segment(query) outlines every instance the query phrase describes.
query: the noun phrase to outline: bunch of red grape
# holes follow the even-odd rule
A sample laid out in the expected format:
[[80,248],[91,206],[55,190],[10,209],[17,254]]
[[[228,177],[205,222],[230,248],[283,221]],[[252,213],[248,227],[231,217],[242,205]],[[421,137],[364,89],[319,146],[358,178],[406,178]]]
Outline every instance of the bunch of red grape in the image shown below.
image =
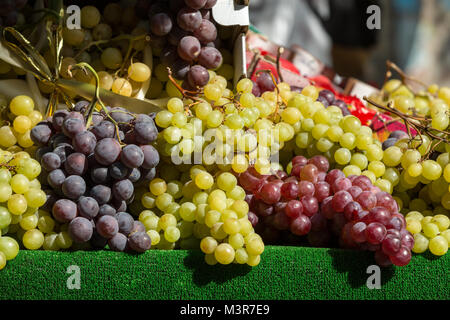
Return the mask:
[[102,112],[93,114],[91,127],[87,128],[85,118],[82,112],[87,108],[87,102],[79,102],[75,108],[76,111],[59,110],[49,119],[38,124],[31,132],[31,138],[40,147],[35,154],[44,169],[40,176],[41,184],[49,186],[48,199],[44,209],[52,212],[54,219],[62,224],[68,224],[68,233],[75,243],[89,243],[96,248],[104,248],[107,243],[112,250],[119,251],[132,250],[142,252],[150,248],[151,241],[143,225],[126,212],[134,197],[134,186],[148,182],[155,177],[155,168],[159,161],[159,155],[155,148],[149,144],[156,140],[158,132],[152,118],[144,114],[135,115],[121,108],[109,108],[109,114]]
[[263,238],[266,243],[273,243],[287,235],[297,237],[308,235],[308,242],[314,246],[329,246],[335,241],[340,247],[374,251],[376,262],[383,267],[392,264],[403,266],[409,263],[414,242],[412,235],[407,231],[404,217],[399,213],[397,204],[390,194],[383,192],[377,187],[373,186],[369,178],[363,175],[346,177],[340,169],[329,170],[329,161],[323,156],[315,156],[310,159],[297,155],[292,161],[292,170],[290,174],[280,171],[273,175],[260,175],[252,168],[239,175],[239,183],[248,193],[247,198],[250,208],[249,218],[256,230]]
[[151,44],[153,49],[158,53],[162,64],[171,67],[175,77],[180,80],[186,80],[184,85],[194,89],[198,86],[202,87],[208,83],[210,77],[207,69],[216,69],[221,66],[223,59],[220,50],[220,41],[217,37],[217,29],[210,10],[218,0],[171,0],[173,1],[156,1],[152,4],[147,1],[141,1],[137,7],[147,8],[150,21],[150,28],[152,36]]

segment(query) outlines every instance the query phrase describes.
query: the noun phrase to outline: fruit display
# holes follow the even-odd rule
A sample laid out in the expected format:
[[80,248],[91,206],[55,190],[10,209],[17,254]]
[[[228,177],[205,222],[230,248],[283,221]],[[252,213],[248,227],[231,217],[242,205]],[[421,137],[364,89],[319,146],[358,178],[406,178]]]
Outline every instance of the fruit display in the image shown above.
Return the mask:
[[[422,91],[412,90],[404,73],[401,80],[389,79],[378,94],[366,98],[368,114],[354,109],[361,101],[307,80],[301,87],[282,80],[280,74],[265,69],[253,70],[249,77],[236,77],[233,62],[233,31],[215,21],[212,10],[217,0],[140,1],[81,6],[80,28],[71,29],[64,25],[68,17],[52,22],[63,38],[42,45],[26,44],[42,75],[16,61],[25,55],[21,48],[0,44],[15,60],[9,57],[0,63],[2,78],[14,78],[32,87],[31,76],[37,76],[37,87],[30,90],[48,105],[44,118],[30,96],[1,97],[0,158],[0,270],[22,249],[54,251],[101,250],[142,254],[150,250],[201,250],[206,264],[238,264],[256,267],[264,257],[265,246],[303,246],[371,251],[377,265],[402,267],[409,264],[413,256],[429,250],[433,255],[442,256],[448,252],[450,217],[450,148],[449,123],[450,89],[433,85]],[[403,124],[405,130],[395,130],[383,141],[372,126],[368,116],[382,113]],[[8,1],[0,13],[2,26],[19,26],[22,22],[15,13],[26,5],[26,1]],[[139,102],[159,102],[153,110],[135,112],[132,105]],[[73,88],[95,88],[91,98]],[[61,91],[67,95],[64,100],[54,99]],[[128,102],[126,108],[116,102]]]

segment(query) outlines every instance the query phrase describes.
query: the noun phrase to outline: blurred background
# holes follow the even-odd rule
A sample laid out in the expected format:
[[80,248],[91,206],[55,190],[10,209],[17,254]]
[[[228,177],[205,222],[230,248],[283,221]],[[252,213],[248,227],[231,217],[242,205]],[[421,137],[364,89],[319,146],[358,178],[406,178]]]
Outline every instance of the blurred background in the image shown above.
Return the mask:
[[[298,45],[308,51],[343,76],[352,76],[378,86],[382,85],[385,74],[385,61],[390,59],[409,74],[421,79],[425,84],[437,83],[441,85],[450,85],[450,0],[276,0],[250,0],[250,21],[260,32],[274,42],[285,47]],[[377,30],[368,29],[366,23],[371,14],[366,12],[370,5],[376,5],[380,8],[381,28]]]

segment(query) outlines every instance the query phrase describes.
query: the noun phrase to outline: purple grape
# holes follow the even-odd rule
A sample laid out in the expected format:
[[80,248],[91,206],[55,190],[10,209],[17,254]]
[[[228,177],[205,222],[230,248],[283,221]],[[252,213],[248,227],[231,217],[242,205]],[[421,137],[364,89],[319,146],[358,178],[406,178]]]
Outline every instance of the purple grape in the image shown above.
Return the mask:
[[64,223],[72,221],[77,215],[77,207],[76,203],[70,200],[66,199],[60,199],[55,202],[52,208],[52,213],[54,218],[59,222]]
[[91,154],[94,150],[96,145],[97,140],[95,136],[92,132],[86,131],[79,133],[73,138],[72,143],[73,146],[75,150],[76,151],[84,154],[87,155]]
[[110,176],[111,177],[116,180],[121,180],[128,176],[131,171],[131,170],[122,163],[121,162],[117,162],[108,167],[108,173]]
[[79,176],[75,175],[70,175],[72,176],[67,177],[63,183],[62,186],[62,191],[64,195],[70,199],[75,200],[76,200],[86,192],[86,184],[83,178]]
[[202,9],[206,4],[207,0],[185,0],[183,1],[187,4],[186,5],[194,9]]
[[61,160],[59,156],[55,153],[51,152],[47,152],[49,153],[44,154],[41,159],[41,164],[43,168],[49,172],[57,169],[60,168],[61,164]]
[[50,172],[47,177],[47,181],[50,186],[54,189],[56,190],[60,190],[61,187],[66,178],[66,177],[63,171],[59,169],[57,169]]
[[64,164],[64,168],[67,174],[72,175],[76,175],[80,176],[86,173],[88,168],[88,163],[86,157],[83,153],[71,153],[67,158],[67,159]]
[[85,126],[84,121],[77,118],[71,118],[69,114],[64,121],[62,126],[62,130],[65,135],[70,138],[72,138],[77,134],[82,132],[86,130]]
[[112,196],[110,188],[104,185],[97,185],[93,187],[92,187],[89,194],[92,197],[97,201],[99,205],[102,205],[108,203],[111,199]]
[[206,9],[210,9],[215,6],[215,5],[217,2],[217,0],[207,0],[206,3],[203,8]]
[[94,198],[90,197],[80,197],[77,204],[79,215],[90,220],[94,218],[98,215],[99,210],[99,206],[97,202]]
[[118,233],[119,227],[118,223],[115,217],[109,216],[110,215],[105,215],[103,216],[102,216],[97,220],[96,227],[97,232],[103,237],[107,239],[111,239],[113,237]]
[[131,181],[127,179],[124,179],[113,184],[112,190],[113,194],[116,199],[125,200],[125,201],[130,199],[133,195],[134,191],[134,187]]
[[180,41],[177,48],[178,55],[184,60],[190,62],[194,60],[199,56],[201,49],[201,45],[198,39],[192,36],[184,36]]
[[133,229],[134,225],[134,221],[133,217],[129,214],[125,212],[118,212],[116,216],[119,226],[119,232],[124,234],[124,235],[128,236]]
[[108,240],[108,244],[111,250],[118,252],[122,252],[126,251],[128,243],[128,238],[123,234],[119,232],[120,233],[118,233]]
[[182,59],[178,59],[172,66],[173,70],[173,74],[176,79],[183,80],[186,78],[188,73],[190,69],[190,63]]
[[202,43],[206,43],[214,41],[217,37],[217,30],[215,26],[211,21],[204,19],[202,19],[202,21],[200,25],[197,29],[194,30],[193,35],[198,38],[198,40]]
[[102,216],[106,215],[113,216],[115,217],[116,213],[116,211],[111,205],[107,204],[104,204],[100,206],[98,214],[99,217]]
[[30,133],[30,137],[34,144],[41,146],[47,145],[49,141],[52,134],[52,131],[48,124],[38,124],[38,125],[32,128]]
[[69,114],[70,113],[66,110],[56,110],[52,117],[52,125],[55,130],[55,131],[60,132],[62,131],[62,126],[64,121]]
[[88,241],[91,239],[93,232],[93,227],[91,223],[88,219],[81,217],[75,217],[69,224],[68,228],[68,232],[73,241],[79,243],[83,243]]
[[92,181],[97,184],[106,184],[110,182],[111,181],[111,177],[109,174],[109,169],[106,167],[97,167],[91,170],[90,171],[90,176]]
[[200,26],[202,21],[202,17],[200,11],[188,7],[184,7],[178,12],[177,17],[177,22],[180,27],[184,30],[193,32],[196,29]]
[[74,150],[72,146],[64,144],[65,145],[59,145],[52,151],[60,157],[61,163],[64,163],[67,159],[68,156],[74,152]]
[[121,148],[119,142],[112,138],[104,138],[98,142],[95,148],[94,154],[97,162],[103,165],[110,165],[118,160],[121,152]]
[[199,65],[196,65],[191,67],[187,75],[187,78],[190,85],[195,88],[198,87],[202,87],[206,85],[209,81],[209,72],[204,67]]
[[135,232],[128,237],[128,244],[130,248],[137,252],[144,252],[150,249],[152,242],[152,241],[149,236],[146,232]]
[[159,164],[160,159],[159,154],[155,148],[153,146],[149,145],[145,145],[140,147],[143,152],[144,156],[144,160],[142,164],[142,168],[147,169],[151,169],[155,167]]
[[97,140],[100,140],[106,138],[113,138],[115,133],[115,128],[113,123],[109,121],[103,120],[103,121],[96,125],[92,127],[91,132],[96,136]]
[[172,21],[170,17],[165,13],[160,13],[153,15],[150,21],[150,28],[153,34],[157,35],[158,36],[164,36],[168,34],[171,31],[172,27]]

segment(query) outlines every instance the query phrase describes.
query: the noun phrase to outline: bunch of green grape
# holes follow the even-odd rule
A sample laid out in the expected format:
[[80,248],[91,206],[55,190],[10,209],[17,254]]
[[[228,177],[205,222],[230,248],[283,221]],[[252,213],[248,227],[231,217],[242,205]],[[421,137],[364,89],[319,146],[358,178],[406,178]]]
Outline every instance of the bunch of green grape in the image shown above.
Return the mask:
[[38,110],[34,110],[34,101],[29,97],[24,95],[20,95],[13,98],[8,105],[7,101],[4,97],[0,97],[0,107],[2,108],[1,115],[2,125],[0,128],[0,147],[13,152],[24,150],[28,152],[32,155],[34,154],[35,148],[30,136],[31,129],[43,119],[42,115]]
[[450,240],[450,220],[448,216],[442,214],[432,215],[427,215],[417,211],[410,211],[406,216],[407,228],[413,235],[415,240],[415,244],[412,251],[416,253],[424,253],[428,248],[433,255],[441,256],[447,253]]
[[148,187],[137,190],[143,209],[139,216],[139,220],[143,223],[155,249],[201,249],[205,254],[205,262],[211,265],[218,263],[223,264],[237,263],[255,266],[260,263],[260,256],[264,250],[264,245],[260,236],[256,234],[251,223],[248,218],[249,207],[245,199],[246,194],[243,188],[237,185],[237,179],[233,174],[219,170],[212,171],[200,165],[176,167],[166,163],[159,168],[159,177],[151,181]]
[[255,97],[252,92],[253,83],[248,79],[241,79],[236,86],[236,94],[227,88],[225,78],[210,71],[210,80],[203,90],[203,94],[193,99],[186,98],[182,99],[175,97],[170,99],[165,110],[158,112],[155,118],[155,122],[161,129],[157,142],[158,148],[163,157],[168,157],[175,161],[186,163],[202,164],[207,166],[215,164],[223,171],[228,171],[232,169],[237,173],[245,172],[250,165],[255,166],[259,173],[266,174],[279,168],[278,156],[283,148],[286,153],[292,150],[295,134],[301,130],[301,114],[299,110],[289,106],[281,105],[281,97],[287,98],[294,95],[287,84],[283,83],[278,84],[278,88],[287,88],[277,94],[273,92],[266,92],[260,97]]
[[39,208],[45,204],[47,199],[46,193],[42,190],[40,183],[37,179],[41,171],[41,167],[39,163],[31,157],[27,152],[23,151],[12,153],[8,151],[0,150],[0,228],[2,237],[0,240],[0,268],[4,267],[5,261],[13,259],[18,253],[20,242],[26,248],[32,250],[39,249],[44,243],[44,234],[53,230],[54,222],[49,216],[45,217],[39,213]]

